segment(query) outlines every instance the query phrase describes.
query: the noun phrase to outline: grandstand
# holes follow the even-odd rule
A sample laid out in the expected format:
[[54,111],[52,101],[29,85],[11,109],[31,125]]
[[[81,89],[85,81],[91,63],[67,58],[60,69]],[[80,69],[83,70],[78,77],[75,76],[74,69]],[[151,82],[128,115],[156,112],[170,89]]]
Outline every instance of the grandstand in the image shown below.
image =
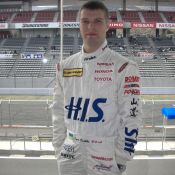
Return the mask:
[[[159,70],[161,72],[160,77],[164,76],[165,77],[167,76],[174,77],[174,74],[175,50],[174,38],[148,38],[145,36],[139,36],[137,37],[120,37],[122,38],[114,37],[107,37],[108,43],[110,48],[120,53],[125,56],[130,55],[130,58],[138,62],[140,69],[141,74],[144,77],[159,77],[159,73],[154,73]],[[11,76],[13,77],[24,76],[24,77],[28,76],[41,77],[42,75],[36,73],[34,76],[33,72],[37,63],[42,64],[42,59],[37,60],[29,59],[25,60],[20,58],[22,53],[27,54],[33,54],[42,53],[48,57],[49,57],[49,62],[57,63],[55,58],[58,58],[60,50],[60,38],[61,37],[57,36],[53,38],[48,36],[46,37],[32,37],[28,39],[26,38],[8,38],[2,40],[3,44],[1,44],[1,50],[6,51],[13,51],[13,58],[0,59],[0,67],[4,70],[6,66],[12,69],[6,70],[6,76],[3,71],[0,71],[0,77],[7,77]],[[76,38],[72,36],[64,36],[63,39],[64,48],[63,46],[64,59],[70,55],[79,51],[82,43],[81,38]],[[31,71],[26,71],[26,74],[16,74],[15,66],[17,69],[23,65],[25,61],[30,64],[26,64],[26,69],[28,66]],[[50,73],[51,77],[56,76],[53,73],[55,69],[51,63],[49,68],[52,73]],[[37,71],[40,72],[43,66],[38,66]],[[144,59],[144,63],[140,61]],[[10,63],[14,62],[13,65]],[[6,61],[6,64],[3,62]],[[167,59],[167,61],[164,60]],[[49,65],[46,66],[49,67]]]
[[[11,23],[7,23],[9,31],[0,31],[1,42],[0,45],[0,49],[4,51],[13,51],[15,56],[19,58],[21,53],[37,54],[37,52],[42,53],[51,59],[52,58],[58,58],[60,50],[60,36],[53,32],[56,29],[43,29],[47,32],[40,33],[40,25],[51,24],[55,24],[55,21],[60,21],[59,13],[56,11],[24,11],[20,12],[13,12],[5,14],[3,13],[1,14],[1,18],[6,20],[2,22],[11,21]],[[144,77],[158,77],[154,73],[155,70],[154,65],[152,65],[149,70],[149,65],[145,70],[144,68],[145,64],[150,64],[154,64],[154,60],[149,59],[144,59],[146,57],[155,58],[159,57],[161,54],[161,60],[164,58],[170,57],[169,65],[170,63],[173,70],[173,65],[175,45],[175,39],[172,37],[162,35],[158,36],[150,36],[143,33],[143,36],[129,34],[131,35],[124,36],[124,32],[121,38],[117,36],[116,30],[123,30],[117,28],[109,30],[108,34],[108,38],[109,47],[125,56],[130,55],[131,59],[137,57],[138,62],[140,67],[141,74]],[[127,30],[131,30],[133,23],[140,23],[140,25],[152,23],[161,23],[168,22],[172,16],[171,22],[174,18],[172,17],[175,16],[175,12],[170,12],[138,11],[110,11],[110,18],[112,22],[120,23],[128,23],[128,27]],[[78,38],[77,34],[78,30],[75,25],[75,29],[73,23],[77,21],[78,10],[64,10],[64,21],[69,25],[73,25],[65,29],[65,33],[69,33],[63,37],[64,45],[63,49],[64,57],[66,57],[70,55],[79,51],[81,46],[81,38]],[[33,76],[35,77],[43,75],[39,74],[33,74],[32,71],[36,69],[31,67],[30,67],[31,71],[28,71],[24,74],[20,75],[20,71],[15,71],[15,65],[18,69],[23,63],[19,61],[14,63],[10,70],[4,71],[8,74],[6,76],[2,70],[0,73],[0,77],[9,77],[9,74],[16,77],[24,75],[25,76]],[[20,23],[21,25],[20,29],[24,29],[22,34],[18,34],[18,26],[14,34],[10,31],[14,23],[16,25]],[[161,66],[159,66],[160,70],[164,75],[159,76],[165,76],[169,74],[172,78],[174,76],[173,71],[166,70],[170,73],[163,72]],[[54,72],[52,64],[49,65],[51,66],[47,71],[49,75],[54,76],[53,72]],[[170,50],[163,54],[159,51],[168,48]],[[34,35],[31,33],[29,33],[29,29],[34,27]],[[4,61],[2,58],[0,61],[0,63],[3,70]],[[143,66],[140,62],[141,59],[145,61]],[[157,63],[162,65],[162,61],[157,61]],[[152,28],[152,30],[160,30],[162,29]],[[41,66],[38,71],[39,73],[43,67]],[[27,26],[26,33],[25,30],[25,26]],[[38,25],[39,29],[34,25]],[[32,63],[27,65],[32,66]],[[51,73],[48,72],[50,69]],[[8,62],[11,64],[11,61]],[[14,73],[18,72],[18,74]]]
[[[10,99],[0,99],[0,138],[9,149],[4,148],[2,144],[0,147],[0,155],[23,154],[31,156],[54,155],[53,148],[51,144],[52,134],[51,112],[50,107],[52,103],[52,95],[56,73],[55,66],[60,60],[61,39],[60,32],[60,17],[59,0],[40,0],[36,1],[28,0],[7,2],[5,1],[0,2],[0,95],[9,95],[16,94],[20,97],[18,100]],[[138,63],[142,81],[142,85],[143,120],[141,132],[139,138],[139,144],[137,150],[138,155],[174,155],[174,143],[175,124],[173,120],[164,124],[164,119],[161,113],[161,108],[165,106],[172,107],[175,105],[174,93],[175,95],[175,8],[167,11],[164,7],[175,7],[175,2],[172,0],[167,1],[161,0],[157,5],[156,1],[138,0],[124,1],[104,0],[110,11],[110,27],[107,33],[107,39],[109,47],[124,56]],[[64,0],[63,25],[64,29],[63,44],[63,59],[81,50],[82,40],[79,31],[78,12],[80,5],[85,2],[82,0]],[[38,8],[42,5],[48,6],[53,4],[57,8],[43,10]],[[143,95],[158,95],[158,99],[145,99]],[[34,140],[37,145],[37,150],[30,150],[27,145],[33,144]],[[22,99],[21,95],[37,95],[30,100]],[[166,98],[160,99],[162,94],[171,96],[171,99]],[[38,99],[43,93],[46,99],[42,100]],[[156,142],[156,147],[148,146],[152,142]],[[21,150],[17,148],[18,144],[23,146]],[[166,128],[166,136],[163,134]],[[163,170],[158,174],[162,175]],[[172,169],[168,175],[171,175]],[[35,11],[33,7],[37,7]],[[47,61],[42,61],[47,58]],[[19,142],[13,142],[19,140]]]

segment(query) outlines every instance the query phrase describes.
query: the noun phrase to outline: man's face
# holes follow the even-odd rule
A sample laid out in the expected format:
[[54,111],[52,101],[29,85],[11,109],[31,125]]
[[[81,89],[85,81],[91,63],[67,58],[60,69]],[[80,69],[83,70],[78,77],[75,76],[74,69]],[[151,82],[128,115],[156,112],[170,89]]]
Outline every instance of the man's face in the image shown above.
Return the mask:
[[104,41],[106,37],[106,33],[108,29],[108,20],[106,19],[105,12],[100,9],[95,10],[83,9],[80,13],[80,29],[81,35],[83,39],[83,42],[85,46],[90,47],[98,48]]

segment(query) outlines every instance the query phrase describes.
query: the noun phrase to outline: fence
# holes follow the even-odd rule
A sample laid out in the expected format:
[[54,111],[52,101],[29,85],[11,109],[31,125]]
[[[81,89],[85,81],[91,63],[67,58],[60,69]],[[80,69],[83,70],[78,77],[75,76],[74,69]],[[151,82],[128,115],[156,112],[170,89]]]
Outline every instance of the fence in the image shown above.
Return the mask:
[[[6,145],[9,150],[15,150],[18,148],[27,151],[34,149],[33,151],[48,151],[53,155],[53,149],[51,145],[52,135],[52,125],[51,110],[52,100],[0,100],[0,136],[1,144],[0,151],[3,147],[2,143]],[[143,108],[143,121],[138,140],[138,144],[136,148],[137,152],[156,150],[164,151],[175,150],[175,120],[167,121],[165,126],[164,119],[161,113],[161,108],[166,106],[167,107],[171,107],[175,105],[175,100],[142,100]],[[166,129],[166,135],[164,134]],[[35,145],[33,146],[27,146],[29,145]]]

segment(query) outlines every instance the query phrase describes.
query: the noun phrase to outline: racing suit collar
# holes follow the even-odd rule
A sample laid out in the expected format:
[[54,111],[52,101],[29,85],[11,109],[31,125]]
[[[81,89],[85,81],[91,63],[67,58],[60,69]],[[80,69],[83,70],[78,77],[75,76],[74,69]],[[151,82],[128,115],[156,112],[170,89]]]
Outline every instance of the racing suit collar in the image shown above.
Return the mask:
[[94,52],[90,53],[85,53],[82,45],[82,49],[81,51],[83,58],[81,59],[84,59],[82,60],[86,62],[89,61],[96,59],[98,56],[99,58],[99,54],[100,56],[107,47],[108,49],[107,41],[105,40],[103,44]]

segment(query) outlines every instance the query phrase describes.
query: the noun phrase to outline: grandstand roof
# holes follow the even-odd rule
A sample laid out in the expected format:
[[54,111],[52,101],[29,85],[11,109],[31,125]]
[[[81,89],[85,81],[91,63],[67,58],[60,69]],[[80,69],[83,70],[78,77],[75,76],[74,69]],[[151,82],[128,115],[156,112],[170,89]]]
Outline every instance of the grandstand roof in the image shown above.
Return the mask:
[[[126,7],[129,9],[135,9],[140,10],[138,9],[144,10],[142,9],[149,10],[153,10],[155,7],[156,1],[159,6],[159,10],[162,10],[167,11],[171,10],[175,11],[175,1],[173,0],[135,0],[126,0]],[[14,5],[9,3],[10,2],[31,2],[32,4],[32,6],[40,6],[38,5],[46,6],[53,5],[57,6],[58,4],[58,0],[1,0],[0,3],[0,5]],[[109,8],[114,9],[121,9],[123,4],[123,0],[103,0],[103,1]],[[64,7],[68,7],[67,6],[74,8],[78,8],[83,4],[85,0],[64,0],[63,3]]]

